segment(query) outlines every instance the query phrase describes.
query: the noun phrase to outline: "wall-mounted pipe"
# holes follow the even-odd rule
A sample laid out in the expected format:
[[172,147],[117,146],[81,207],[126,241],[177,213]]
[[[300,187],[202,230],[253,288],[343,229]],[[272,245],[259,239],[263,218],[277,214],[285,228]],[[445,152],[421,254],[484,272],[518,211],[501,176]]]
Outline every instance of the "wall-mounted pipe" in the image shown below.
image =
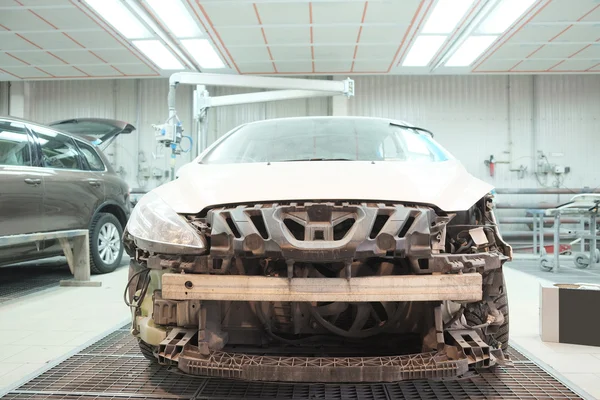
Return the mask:
[[496,204],[496,208],[499,209],[544,209],[557,208],[559,204],[553,203],[521,203],[523,204],[505,203],[500,202]]
[[[503,239],[527,239],[531,240],[533,233],[530,231],[506,231],[502,232]],[[577,234],[571,233],[565,233],[560,235],[560,239],[567,239],[569,240],[578,238]],[[544,238],[553,238],[554,234],[553,230],[549,230],[546,232],[544,232]]]
[[594,188],[589,188],[585,187],[583,188],[577,188],[573,189],[563,188],[499,188],[495,189],[496,193],[501,194],[569,194],[574,195],[579,194],[600,193],[600,187]]
[[[499,219],[499,224],[532,224],[534,220],[533,217],[503,217]],[[578,219],[570,218],[560,218],[561,224],[574,224],[582,222]],[[544,218],[544,224],[551,224],[554,222],[554,218]],[[600,221],[599,217],[597,221]]]

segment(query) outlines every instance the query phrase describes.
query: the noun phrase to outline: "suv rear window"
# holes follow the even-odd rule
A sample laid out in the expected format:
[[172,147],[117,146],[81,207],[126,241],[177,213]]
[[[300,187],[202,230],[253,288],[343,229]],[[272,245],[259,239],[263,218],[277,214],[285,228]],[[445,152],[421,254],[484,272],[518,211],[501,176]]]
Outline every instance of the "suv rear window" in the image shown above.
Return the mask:
[[19,166],[31,166],[31,154],[29,137],[26,132],[24,124],[18,122],[0,121],[0,165]]
[[102,160],[92,146],[85,144],[80,141],[77,141],[77,145],[81,151],[82,154],[87,162],[91,171],[103,171],[105,168],[104,164]]
[[61,169],[81,169],[79,161],[79,154],[77,148],[73,139],[69,137],[49,129],[37,127],[33,127],[32,129],[39,139],[42,152],[42,165],[45,167]]

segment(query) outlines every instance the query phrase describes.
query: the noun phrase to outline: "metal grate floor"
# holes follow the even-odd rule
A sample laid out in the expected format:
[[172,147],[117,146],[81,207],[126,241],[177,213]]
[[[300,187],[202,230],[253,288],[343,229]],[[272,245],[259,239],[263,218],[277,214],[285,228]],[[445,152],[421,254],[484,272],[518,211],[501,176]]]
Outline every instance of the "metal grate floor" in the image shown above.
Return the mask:
[[514,364],[509,367],[501,367],[457,380],[428,380],[410,381],[387,384],[299,384],[237,381],[217,378],[203,378],[186,376],[176,371],[170,371],[149,362],[139,353],[136,340],[129,334],[128,326],[124,326],[70,358],[6,395],[4,399],[74,400],[145,399],[218,399],[227,400],[238,399],[257,400],[261,399],[310,400],[377,400],[424,399],[579,399],[580,397],[512,347],[508,352]]
[[42,264],[28,264],[17,266],[0,268],[0,303],[5,302],[49,288],[59,286],[60,280],[74,279],[64,259],[59,262],[55,261],[46,262]]

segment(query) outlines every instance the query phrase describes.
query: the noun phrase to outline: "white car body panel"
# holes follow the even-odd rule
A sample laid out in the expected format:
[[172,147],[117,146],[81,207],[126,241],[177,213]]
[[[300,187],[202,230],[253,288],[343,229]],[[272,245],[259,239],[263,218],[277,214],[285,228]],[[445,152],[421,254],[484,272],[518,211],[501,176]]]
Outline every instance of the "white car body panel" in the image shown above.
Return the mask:
[[195,214],[210,206],[229,204],[303,200],[355,200],[391,202],[403,202],[434,205],[447,212],[466,210],[492,190],[492,186],[470,175],[458,160],[439,162],[389,161],[380,162],[360,161],[313,161],[264,163],[212,164],[200,164],[196,160],[180,168],[177,179],[153,190],[179,214]]

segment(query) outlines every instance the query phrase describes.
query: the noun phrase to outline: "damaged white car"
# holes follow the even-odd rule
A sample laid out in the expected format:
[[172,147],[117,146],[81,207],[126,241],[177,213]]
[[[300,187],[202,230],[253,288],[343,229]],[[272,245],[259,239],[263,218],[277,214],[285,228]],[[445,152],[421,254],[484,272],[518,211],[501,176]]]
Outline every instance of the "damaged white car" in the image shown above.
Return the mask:
[[434,141],[429,131],[389,119],[346,117],[303,117],[255,122],[238,127],[221,138],[195,160],[182,168],[177,179],[146,194],[135,207],[123,237],[132,262],[126,296],[133,311],[132,329],[145,356],[161,364],[175,366],[187,374],[257,380],[303,382],[376,382],[461,376],[470,369],[485,368],[504,361],[508,338],[508,306],[502,268],[513,252],[499,234],[492,207],[491,186],[471,176],[458,161]]

